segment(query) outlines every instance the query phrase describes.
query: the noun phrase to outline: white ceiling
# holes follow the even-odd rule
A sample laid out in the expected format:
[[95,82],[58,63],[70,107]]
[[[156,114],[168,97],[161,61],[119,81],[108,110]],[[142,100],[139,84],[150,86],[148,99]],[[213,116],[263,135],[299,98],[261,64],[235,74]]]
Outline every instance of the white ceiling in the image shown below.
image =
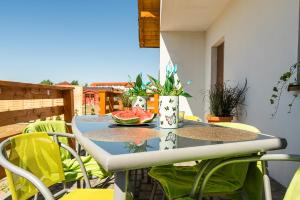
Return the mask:
[[161,0],[161,23],[160,27],[161,31],[202,31],[206,30],[223,11],[231,0]]

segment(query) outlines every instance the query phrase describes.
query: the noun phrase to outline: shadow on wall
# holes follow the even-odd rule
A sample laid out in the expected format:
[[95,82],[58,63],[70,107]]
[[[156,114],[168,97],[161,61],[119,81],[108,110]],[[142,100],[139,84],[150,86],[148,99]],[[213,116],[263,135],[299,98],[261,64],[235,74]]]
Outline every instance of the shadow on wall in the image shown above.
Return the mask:
[[[177,64],[178,68],[177,73],[179,79],[187,92],[194,96],[191,98],[180,97],[180,110],[185,111],[187,115],[196,115],[202,118],[204,117],[205,110],[204,109],[204,91],[205,86],[204,65],[204,33],[200,32],[162,32],[161,35],[160,64],[161,80],[164,81],[166,66],[170,60],[173,64]],[[187,82],[191,80],[192,81],[190,85],[187,85]]]

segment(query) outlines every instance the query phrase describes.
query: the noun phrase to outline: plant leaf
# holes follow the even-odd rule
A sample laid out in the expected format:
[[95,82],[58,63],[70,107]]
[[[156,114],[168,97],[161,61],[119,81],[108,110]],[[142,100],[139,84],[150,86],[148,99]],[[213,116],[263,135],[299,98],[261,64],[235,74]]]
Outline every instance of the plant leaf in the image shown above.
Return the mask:
[[189,97],[187,98],[192,97],[189,93],[185,92],[183,92],[179,95],[186,97]]
[[136,83],[135,83],[138,88],[141,88],[143,83],[142,78],[142,74],[139,74],[136,79]]

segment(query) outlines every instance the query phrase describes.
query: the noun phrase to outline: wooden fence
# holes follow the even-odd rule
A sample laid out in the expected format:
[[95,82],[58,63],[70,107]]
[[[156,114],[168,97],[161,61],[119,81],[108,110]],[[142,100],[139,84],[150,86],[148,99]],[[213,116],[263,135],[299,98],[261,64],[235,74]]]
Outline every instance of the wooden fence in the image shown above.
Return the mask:
[[[116,91],[100,91],[99,94],[99,114],[101,115],[105,114],[118,110],[122,109],[121,107],[122,104],[118,97],[122,96],[122,92]],[[158,112],[158,102],[159,96],[156,94],[150,97],[147,103],[148,104],[147,106],[150,111],[157,114]]]
[[[64,120],[70,123],[74,114],[74,110],[73,87],[51,86],[36,84],[21,83],[15,82],[4,81],[0,81],[0,127],[21,123],[28,122],[33,120],[44,119],[48,117],[57,116],[63,115]],[[0,132],[0,142],[7,138],[18,133]],[[0,170],[0,179],[4,176],[3,170]]]

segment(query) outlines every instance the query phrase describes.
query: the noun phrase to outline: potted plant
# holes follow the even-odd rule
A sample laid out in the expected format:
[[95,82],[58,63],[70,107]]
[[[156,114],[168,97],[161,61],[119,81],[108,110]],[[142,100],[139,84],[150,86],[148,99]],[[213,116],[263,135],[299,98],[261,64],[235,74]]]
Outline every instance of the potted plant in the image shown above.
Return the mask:
[[129,91],[132,101],[132,107],[140,107],[144,110],[147,110],[147,102],[148,96],[146,90],[146,86],[143,82],[142,78],[142,74],[140,72],[136,78],[136,80],[133,87]]
[[163,128],[178,128],[178,124],[179,102],[179,96],[190,97],[192,96],[184,91],[181,85],[179,80],[175,80],[175,75],[172,71],[171,73],[167,73],[166,79],[163,85],[156,79],[149,75],[148,76],[150,80],[152,86],[148,88],[155,94],[159,94],[159,105],[160,123],[160,127]]
[[[274,105],[274,112],[272,113],[272,117],[275,117],[277,113],[279,106],[282,94],[286,91],[294,91],[299,90],[300,86],[300,62],[298,62],[291,66],[290,66],[289,70],[281,75],[275,86],[273,88],[273,92],[269,102],[273,105]],[[293,104],[294,104],[295,100],[299,97],[299,93],[294,93],[292,94],[292,98],[290,101],[288,105],[288,113],[291,113]],[[296,89],[292,88],[296,87]]]
[[129,91],[125,91],[120,97],[119,100],[120,100],[119,104],[120,106],[120,110],[129,110],[132,106],[132,101],[131,96]]
[[210,115],[207,116],[208,122],[231,122],[233,118],[233,116],[237,116],[238,114],[238,108],[243,104],[247,90],[247,78],[243,87],[240,87],[238,83],[236,86],[232,87],[225,83],[221,84],[216,84],[211,88],[209,92],[210,110]]

